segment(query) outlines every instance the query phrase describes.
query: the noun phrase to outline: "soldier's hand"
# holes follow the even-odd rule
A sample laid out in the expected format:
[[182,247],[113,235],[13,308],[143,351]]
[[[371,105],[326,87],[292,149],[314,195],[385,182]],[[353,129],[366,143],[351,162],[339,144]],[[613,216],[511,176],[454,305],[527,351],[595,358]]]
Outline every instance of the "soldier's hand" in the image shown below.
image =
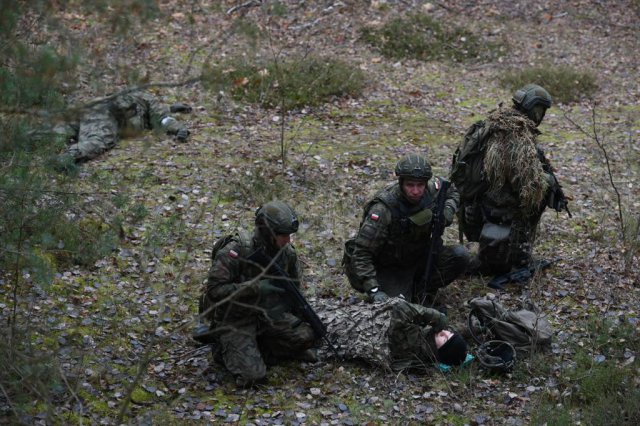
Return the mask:
[[445,220],[445,225],[448,226],[452,224],[454,219],[455,213],[453,208],[449,207],[445,207],[443,211],[444,216]]
[[189,135],[189,131],[183,127],[176,132],[175,139],[180,142],[185,143]]
[[384,292],[380,290],[379,290],[374,293],[369,293],[371,300],[375,303],[383,302],[389,299],[389,296]]
[[433,328],[435,332],[437,332],[441,331],[447,327],[448,325],[448,320],[445,314],[441,313],[439,313],[439,317],[434,321]]
[[268,296],[272,294],[284,293],[285,290],[272,284],[270,280],[265,279],[258,282],[257,287],[258,294],[263,297]]
[[192,111],[192,107],[186,104],[182,103],[175,103],[170,106],[170,112],[173,113],[189,113]]

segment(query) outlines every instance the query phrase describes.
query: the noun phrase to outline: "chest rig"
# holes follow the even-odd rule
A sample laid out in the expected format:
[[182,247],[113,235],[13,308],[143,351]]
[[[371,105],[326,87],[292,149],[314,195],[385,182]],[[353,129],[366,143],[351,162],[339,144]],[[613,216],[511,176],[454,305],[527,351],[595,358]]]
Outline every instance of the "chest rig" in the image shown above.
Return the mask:
[[392,218],[388,231],[388,238],[381,253],[383,257],[394,263],[412,263],[422,255],[429,243],[429,238],[431,231],[433,211],[435,207],[435,196],[437,183],[429,182],[420,203],[416,205],[410,205],[404,200],[400,187],[396,184],[378,193],[370,203],[382,202],[390,211]]

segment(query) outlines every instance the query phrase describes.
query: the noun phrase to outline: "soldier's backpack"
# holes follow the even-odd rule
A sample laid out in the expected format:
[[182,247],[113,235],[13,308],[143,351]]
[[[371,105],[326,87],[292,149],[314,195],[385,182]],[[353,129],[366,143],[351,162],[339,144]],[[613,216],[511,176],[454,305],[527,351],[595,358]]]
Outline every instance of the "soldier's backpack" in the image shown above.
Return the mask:
[[541,348],[550,344],[553,334],[553,330],[547,319],[542,315],[531,310],[523,309],[516,311],[510,311],[498,302],[485,297],[478,297],[471,300],[469,304],[471,309],[468,324],[470,333],[476,342],[480,345],[490,340],[499,340],[508,342],[519,351],[528,351]]
[[244,252],[239,254],[245,257],[249,253],[244,253],[245,249],[249,248],[251,244],[251,238],[249,234],[245,231],[240,230],[236,233],[227,235],[216,240],[212,248],[211,255],[211,260],[214,260],[219,250],[223,248],[230,242],[233,240],[235,240],[240,243],[240,247]]
[[[247,232],[241,230],[236,233],[227,235],[216,240],[212,248],[211,255],[211,260],[213,261],[219,251],[232,241],[235,240],[239,242],[242,253],[238,253],[245,258],[248,254],[248,249],[251,243],[251,238]],[[209,310],[209,306],[205,291],[203,291],[198,300],[198,311],[201,315],[204,312]],[[201,340],[195,336],[196,340]]]
[[484,179],[482,159],[486,148],[486,141],[489,135],[489,130],[484,121],[478,121],[470,127],[464,137],[463,141],[454,154],[452,161],[450,173],[450,179],[457,189],[463,202],[469,202],[473,200],[479,192],[486,190],[487,184]]

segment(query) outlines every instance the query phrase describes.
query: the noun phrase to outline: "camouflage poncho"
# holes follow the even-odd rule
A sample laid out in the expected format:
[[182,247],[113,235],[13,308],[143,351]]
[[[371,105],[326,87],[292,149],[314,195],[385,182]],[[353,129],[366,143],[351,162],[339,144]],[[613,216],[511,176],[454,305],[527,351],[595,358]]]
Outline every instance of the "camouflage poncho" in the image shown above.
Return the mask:
[[430,324],[438,319],[440,314],[438,311],[419,305],[409,303],[401,298],[392,298],[385,302],[372,304],[361,302],[350,305],[325,305],[316,311],[327,327],[329,339],[336,345],[339,356],[344,359],[359,360],[384,369],[396,371],[411,368],[429,368],[435,360],[435,342]]

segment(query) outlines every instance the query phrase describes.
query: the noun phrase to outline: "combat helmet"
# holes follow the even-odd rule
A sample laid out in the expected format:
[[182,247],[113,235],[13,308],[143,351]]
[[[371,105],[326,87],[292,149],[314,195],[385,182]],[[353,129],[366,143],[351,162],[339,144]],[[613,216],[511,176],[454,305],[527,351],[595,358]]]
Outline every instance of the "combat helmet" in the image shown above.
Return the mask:
[[274,235],[293,234],[298,230],[299,222],[296,214],[292,207],[286,203],[278,200],[274,200],[263,205],[256,211],[255,222],[256,226],[261,230],[265,230]]
[[398,161],[395,170],[395,175],[401,179],[404,178],[410,178],[428,181],[432,176],[432,172],[430,164],[423,156],[416,154],[409,154]]
[[512,97],[514,104],[522,108],[523,110],[528,111],[536,105],[541,104],[548,108],[552,106],[552,98],[546,90],[540,86],[535,84],[528,84],[517,90]]
[[509,373],[514,367],[516,359],[516,350],[509,342],[500,340],[490,340],[480,345],[477,350],[477,357],[481,365],[491,371],[502,373]]
[[515,92],[512,98],[513,102],[517,109],[518,109],[524,113],[539,126],[546,110],[552,106],[552,98],[546,90],[540,86],[535,84],[527,84]]

